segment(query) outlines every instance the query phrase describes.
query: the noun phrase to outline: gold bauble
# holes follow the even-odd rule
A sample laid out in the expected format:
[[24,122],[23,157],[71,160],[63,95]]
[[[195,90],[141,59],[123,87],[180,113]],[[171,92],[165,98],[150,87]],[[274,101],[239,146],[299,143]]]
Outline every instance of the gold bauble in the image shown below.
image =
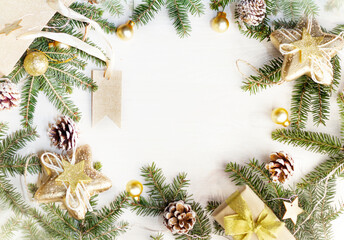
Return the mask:
[[32,75],[33,76],[39,76],[43,74],[47,71],[49,63],[47,58],[44,53],[38,52],[31,52],[25,57],[24,62],[24,68],[28,74]]
[[133,25],[134,27],[135,23],[132,21],[130,20],[126,23],[121,25],[117,28],[116,33],[119,38],[123,40],[129,40],[133,37],[134,33]]
[[289,126],[290,124],[288,111],[286,109],[282,108],[277,108],[273,110],[271,116],[273,122],[277,124],[283,125],[285,127]]
[[132,180],[128,182],[126,186],[126,190],[129,194],[131,197],[136,198],[138,199],[140,196],[143,190],[143,187],[142,183],[136,180]]
[[211,24],[213,30],[217,32],[221,33],[225,32],[228,28],[229,26],[229,22],[227,18],[226,17],[226,13],[222,12],[218,12],[216,17],[212,19]]
[[53,41],[55,42],[51,42],[48,44],[49,48],[53,48],[66,49],[70,49],[70,46],[64,43],[57,41]]

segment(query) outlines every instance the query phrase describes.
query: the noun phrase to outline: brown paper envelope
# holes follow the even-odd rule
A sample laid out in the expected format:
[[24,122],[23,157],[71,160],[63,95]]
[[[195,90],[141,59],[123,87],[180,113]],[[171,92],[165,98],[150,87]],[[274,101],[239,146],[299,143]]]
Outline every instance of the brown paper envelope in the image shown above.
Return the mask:
[[[238,190],[243,198],[247,203],[252,213],[253,219],[256,220],[261,212],[263,211],[265,205],[263,201],[247,186],[244,186]],[[228,215],[232,215],[237,213],[229,207],[226,202],[224,202],[216,209],[215,210],[212,215],[217,222],[223,227],[224,227],[224,217]],[[295,240],[295,238],[289,231],[286,227],[284,227],[279,231],[278,236],[278,240]],[[254,234],[252,238],[252,240],[258,240],[257,236]],[[274,213],[269,209],[272,214]]]
[[[48,5],[47,0],[0,0],[0,32],[5,26],[5,24],[11,24],[22,18],[20,25],[22,27],[8,34],[9,35],[0,34],[0,77],[7,75],[12,71],[14,66],[29,46],[33,40],[17,40],[16,37],[27,32],[31,29],[31,31],[40,31],[45,26],[55,13],[55,11]],[[75,0],[64,0],[65,4],[69,5]]]

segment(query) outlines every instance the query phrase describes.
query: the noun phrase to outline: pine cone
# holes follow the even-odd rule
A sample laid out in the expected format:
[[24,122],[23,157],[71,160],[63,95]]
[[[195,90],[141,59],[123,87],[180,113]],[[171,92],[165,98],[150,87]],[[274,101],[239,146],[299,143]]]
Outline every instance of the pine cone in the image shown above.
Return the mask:
[[20,93],[15,84],[14,84],[10,82],[3,82],[1,83],[0,84],[0,110],[4,110],[13,108],[18,106],[20,102]]
[[289,177],[293,175],[294,171],[294,162],[292,158],[287,154],[281,151],[281,152],[272,153],[270,156],[271,161],[269,162],[271,163],[266,164],[266,169],[270,171],[272,182],[277,182],[284,183],[287,179],[288,181]]
[[68,151],[76,147],[76,143],[78,139],[78,132],[77,127],[75,123],[72,119],[67,116],[61,116],[57,121],[56,123],[51,126],[48,132],[48,134],[50,138],[53,145],[60,149]]
[[185,234],[192,230],[196,220],[196,215],[189,204],[185,204],[182,200],[174,202],[171,203],[166,207],[163,215],[164,219],[164,225],[174,234]]
[[264,0],[240,0],[236,6],[236,11],[239,15],[239,17],[241,20],[249,25],[256,26],[263,22],[264,19],[266,14],[266,4]]
[[99,3],[98,0],[89,0],[87,1],[91,4],[98,4]]

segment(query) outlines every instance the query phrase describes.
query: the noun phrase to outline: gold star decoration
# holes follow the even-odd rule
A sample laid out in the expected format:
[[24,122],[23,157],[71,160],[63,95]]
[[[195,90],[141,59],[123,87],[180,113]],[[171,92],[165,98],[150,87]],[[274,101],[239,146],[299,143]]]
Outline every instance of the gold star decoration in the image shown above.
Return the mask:
[[284,59],[281,74],[282,80],[291,81],[296,79],[304,75],[311,77],[316,82],[320,84],[329,85],[332,83],[333,77],[333,69],[330,61],[344,46],[344,42],[343,37],[333,34],[324,33],[316,20],[312,19],[304,18],[297,25],[294,29],[280,29],[273,32],[270,36],[271,41],[276,48],[284,55]]
[[92,180],[84,171],[84,161],[74,164],[72,164],[67,161],[63,160],[62,162],[63,168],[64,169],[63,173],[58,176],[55,180],[57,182],[64,183],[62,182],[67,182],[71,189],[71,192],[74,193],[79,183],[88,183],[92,181]]
[[5,26],[1,31],[0,29],[0,34],[5,34],[6,36],[10,34],[12,32],[18,29],[22,28],[22,26],[18,25],[21,23],[22,19],[20,19],[10,24],[5,24]]
[[296,197],[293,202],[289,203],[290,202],[283,202],[286,209],[286,211],[283,217],[283,220],[287,219],[291,219],[296,226],[297,220],[298,215],[304,212],[304,210],[299,207],[298,204],[298,197]]
[[[87,209],[86,204],[71,204],[71,209],[66,203],[66,197],[67,189],[64,185],[70,186],[72,196],[76,199],[76,193],[71,190],[76,187],[77,184],[82,182],[89,194],[87,201],[89,201],[89,198],[94,195],[107,190],[112,186],[111,180],[93,168],[91,149],[88,145],[84,145],[77,148],[75,154],[75,165],[70,164],[67,159],[71,159],[71,156],[63,156],[63,172],[59,174],[44,165],[42,161],[49,162],[48,157],[52,165],[57,166],[57,160],[44,154],[43,161],[41,158],[41,163],[43,167],[43,173],[38,183],[39,187],[34,196],[37,201],[41,203],[62,202],[62,204],[73,217],[79,220],[84,219]],[[65,184],[60,184],[65,181]]]

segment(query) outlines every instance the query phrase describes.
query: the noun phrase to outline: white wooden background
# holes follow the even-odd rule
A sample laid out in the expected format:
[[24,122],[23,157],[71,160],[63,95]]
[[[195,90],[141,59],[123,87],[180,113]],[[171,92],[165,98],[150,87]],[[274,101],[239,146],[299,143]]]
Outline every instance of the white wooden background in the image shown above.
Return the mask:
[[[296,171],[291,184],[297,181],[327,157],[272,141],[270,135],[271,131],[279,127],[270,120],[271,110],[276,107],[290,108],[291,91],[293,83],[287,83],[272,88],[253,96],[241,91],[242,79],[235,66],[236,59],[244,59],[256,66],[260,66],[279,54],[270,43],[249,39],[241,35],[233,22],[231,10],[225,9],[231,19],[229,30],[221,35],[210,28],[210,21],[216,14],[207,7],[205,14],[201,18],[192,17],[192,34],[190,38],[179,39],[167,16],[167,12],[164,8],[151,23],[136,30],[134,38],[128,42],[123,42],[112,36],[115,45],[117,70],[123,70],[123,82],[122,129],[118,127],[107,118],[91,128],[91,114],[90,94],[76,89],[72,97],[75,103],[80,107],[83,117],[79,125],[81,132],[81,144],[91,144],[94,155],[94,159],[103,163],[103,172],[113,180],[113,187],[108,191],[99,195],[100,205],[108,204],[115,195],[124,190],[127,182],[132,179],[142,180],[139,170],[141,166],[155,162],[164,170],[169,181],[179,172],[185,171],[191,181],[190,191],[196,200],[204,204],[211,199],[224,199],[236,189],[224,171],[226,163],[233,161],[244,163],[254,157],[267,162],[270,152],[284,150],[294,157],[296,165]],[[21,151],[26,154],[44,150],[53,150],[46,134],[48,123],[54,121],[58,115],[44,95],[40,94],[34,122],[41,137]],[[157,231],[165,231],[161,217],[145,218],[136,216],[128,210],[121,218],[131,223],[131,230],[118,239],[125,240],[146,239]],[[331,100],[331,117],[326,127],[315,128],[309,122],[308,129],[322,131],[339,136],[339,125],[338,110],[334,95]],[[339,11],[327,12],[322,10],[318,20],[325,27],[330,28],[339,23],[344,23],[344,17]],[[0,120],[9,122],[11,131],[20,129],[20,118],[18,110],[0,112]],[[335,240],[343,239],[343,217],[334,222]],[[116,23],[123,23],[131,13],[129,7],[122,19],[112,19]],[[344,196],[343,183],[338,182],[338,200]],[[12,180],[22,193],[19,177]],[[12,213],[3,211],[0,218],[0,222]],[[165,240],[174,239],[166,231]],[[30,181],[35,182],[38,176],[31,176]],[[86,74],[96,67],[90,65]],[[223,239],[218,236],[213,239]],[[15,238],[20,239],[20,234]]]

